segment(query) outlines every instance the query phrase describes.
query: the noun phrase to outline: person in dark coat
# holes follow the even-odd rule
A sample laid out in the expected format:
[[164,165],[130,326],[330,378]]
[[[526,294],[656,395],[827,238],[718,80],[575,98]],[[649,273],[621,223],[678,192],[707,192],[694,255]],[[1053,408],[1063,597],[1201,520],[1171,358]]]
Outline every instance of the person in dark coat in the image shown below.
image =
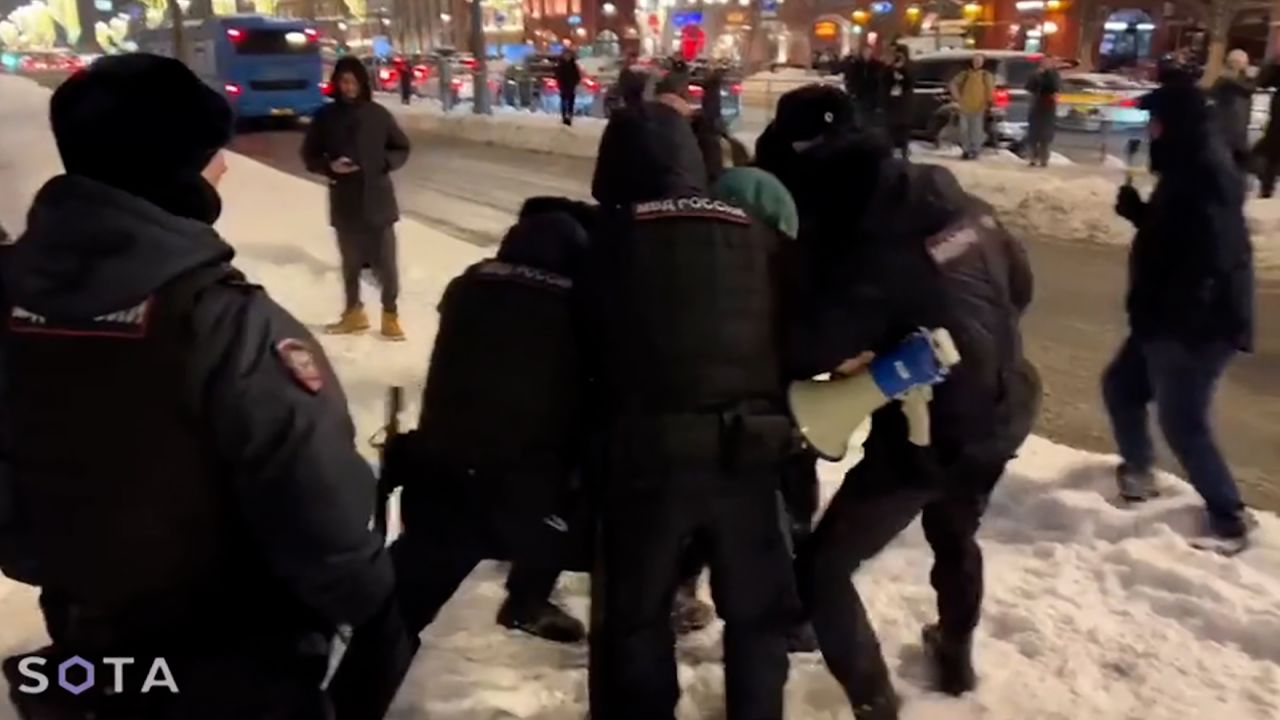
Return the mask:
[[894,147],[905,160],[910,154],[909,144],[911,131],[914,88],[914,80],[908,48],[896,44],[892,63],[886,67],[883,81],[885,117],[890,138]]
[[857,57],[846,59],[842,71],[846,90],[853,99],[858,115],[858,123],[865,128],[879,125],[885,64],[874,56],[874,48],[869,44],[863,43],[860,48]]
[[1150,164],[1159,181],[1147,201],[1129,184],[1119,190],[1117,212],[1135,225],[1127,302],[1131,333],[1103,377],[1103,393],[1123,464],[1117,474],[1122,497],[1135,502],[1154,496],[1154,449],[1148,428],[1148,406],[1154,402],[1165,438],[1207,506],[1209,531],[1223,540],[1242,543],[1250,528],[1235,481],[1211,434],[1209,413],[1216,384],[1236,354],[1253,349],[1253,277],[1252,252],[1243,210],[1244,191],[1221,139],[1217,137],[1202,94],[1191,85],[1166,85],[1142,100],[1151,115]]
[[1227,55],[1225,68],[1210,90],[1216,123],[1228,150],[1240,171],[1247,172],[1249,164],[1250,148],[1248,136],[1253,94],[1255,90],[1254,82],[1247,76],[1248,57],[1243,50],[1234,50]]
[[562,121],[564,125],[571,127],[575,113],[577,87],[582,81],[582,73],[573,50],[565,49],[554,68],[554,74],[559,91]]
[[402,102],[403,105],[410,105],[413,93],[413,80],[414,82],[413,68],[407,59],[401,58],[396,67],[398,74],[399,89]]
[[615,187],[592,246],[587,301],[601,412],[601,553],[604,576],[593,576],[591,717],[632,720],[673,717],[679,694],[669,610],[689,546],[696,543],[707,552],[717,610],[725,621],[726,708],[729,719],[782,717],[782,691],[787,677],[786,630],[795,617],[793,579],[777,506],[778,466],[789,448],[792,428],[785,410],[780,317],[786,294],[781,278],[787,240],[733,204],[710,198],[694,135],[683,115],[665,103],[654,103],[649,116],[605,131],[617,141],[603,145],[598,162],[632,183]]
[[393,462],[410,461],[393,472],[405,481],[401,504],[404,532],[391,549],[396,562],[399,600],[411,632],[423,630],[479,562],[488,558],[513,560],[507,584],[509,594],[498,615],[499,624],[559,642],[578,642],[585,638],[584,626],[549,599],[561,570],[572,565],[576,544],[586,546],[592,525],[578,517],[572,481],[581,462],[586,376],[572,294],[581,256],[586,250],[586,232],[575,220],[554,206],[525,213],[503,240],[496,257],[473,265],[450,283],[440,304],[440,325],[430,363],[418,429],[400,438]]
[[1260,197],[1271,198],[1274,194],[1277,176],[1280,175],[1280,66],[1274,58],[1261,69],[1256,85],[1260,89],[1268,88],[1272,90],[1267,125],[1262,138],[1254,149],[1259,161],[1258,173],[1261,185]]
[[336,231],[341,258],[345,306],[341,319],[325,329],[332,334],[360,333],[371,327],[360,297],[360,277],[364,268],[370,267],[381,286],[381,335],[392,340],[404,340],[397,307],[399,280],[394,224],[399,220],[399,211],[390,174],[407,163],[411,145],[389,111],[372,100],[371,84],[366,68],[359,59],[348,56],[337,61],[332,78],[335,101],[318,110],[309,127],[300,153],[308,171],[328,177],[331,223]]
[[858,720],[896,719],[898,702],[870,623],[849,578],[861,563],[873,557],[919,515],[936,558],[930,578],[938,595],[939,622],[925,629],[925,645],[933,661],[938,689],[957,695],[975,684],[970,652],[982,596],[982,557],[975,536],[988,495],[1029,432],[1038,406],[1040,381],[1023,355],[1019,319],[1031,300],[1032,276],[1022,245],[1001,227],[989,205],[963,191],[948,169],[897,161],[875,133],[842,134],[827,120],[843,100],[834,94],[811,92],[807,103],[787,103],[788,113],[775,119],[781,132],[771,141],[801,148],[785,177],[810,179],[793,187],[801,218],[800,237],[811,294],[791,314],[789,368],[799,376],[856,372],[871,354],[889,350],[918,328],[947,328],[958,346],[962,361],[935,393],[930,408],[931,446],[912,446],[902,411],[895,403],[875,413],[863,460],[850,471],[797,562],[801,594],[829,669],[843,685]]
[[[41,604],[52,645],[39,652],[53,664],[70,656],[166,658],[179,691],[125,692],[12,694],[23,717],[321,719],[383,717],[413,653],[393,598],[393,570],[381,536],[367,529],[374,504],[375,478],[353,444],[354,430],[342,389],[323,351],[305,327],[233,268],[234,251],[211,227],[222,210],[216,187],[226,167],[220,150],[231,138],[232,112],[224,100],[175,59],[135,54],[103,58],[59,86],[50,103],[51,125],[66,172],[52,179],[36,195],[22,239],[5,252],[3,276],[5,326],[0,347],[0,544],[0,571],[42,589]],[[350,642],[335,677],[325,677],[343,636]],[[158,133],[136,121],[140,114],[182,133]],[[16,689],[15,657],[4,666]]]
[[1031,98],[1031,107],[1028,118],[1027,140],[1029,164],[1035,166],[1048,167],[1052,142],[1056,131],[1057,95],[1061,90],[1061,80],[1056,68],[1056,61],[1047,56],[1042,59],[1040,68],[1027,82],[1026,88]]

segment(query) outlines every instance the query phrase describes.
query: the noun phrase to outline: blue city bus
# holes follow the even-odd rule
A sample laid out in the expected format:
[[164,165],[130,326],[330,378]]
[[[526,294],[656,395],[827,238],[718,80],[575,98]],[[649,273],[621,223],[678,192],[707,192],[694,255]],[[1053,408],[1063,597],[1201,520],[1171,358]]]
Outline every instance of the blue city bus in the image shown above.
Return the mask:
[[[223,93],[241,119],[309,117],[325,104],[328,90],[317,28],[304,21],[250,15],[211,18],[187,24],[189,64],[193,71],[211,86]],[[163,28],[148,33],[143,49],[171,54],[171,29]],[[148,47],[153,43],[168,44],[164,49]]]

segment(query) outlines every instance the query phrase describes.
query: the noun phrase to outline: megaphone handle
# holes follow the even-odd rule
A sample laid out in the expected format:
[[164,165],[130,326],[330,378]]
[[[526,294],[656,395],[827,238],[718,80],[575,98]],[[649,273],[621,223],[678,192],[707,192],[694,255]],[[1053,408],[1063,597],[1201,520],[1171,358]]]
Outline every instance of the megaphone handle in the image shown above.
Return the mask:
[[919,447],[928,447],[931,443],[931,432],[929,412],[929,402],[931,394],[931,389],[927,387],[916,387],[904,394],[901,403],[901,407],[908,423],[909,441]]

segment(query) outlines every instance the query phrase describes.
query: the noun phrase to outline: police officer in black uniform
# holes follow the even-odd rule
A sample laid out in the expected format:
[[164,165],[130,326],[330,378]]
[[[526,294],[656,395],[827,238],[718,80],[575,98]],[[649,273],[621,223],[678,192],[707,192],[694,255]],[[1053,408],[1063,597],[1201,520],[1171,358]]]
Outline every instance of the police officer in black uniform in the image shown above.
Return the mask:
[[390,455],[394,475],[405,485],[400,505],[405,532],[393,546],[400,603],[412,633],[425,627],[481,559],[513,560],[507,584],[509,594],[498,615],[500,624],[557,642],[579,642],[586,636],[582,623],[548,599],[562,569],[584,564],[591,524],[578,521],[582,508],[575,475],[582,458],[586,377],[573,302],[574,279],[586,248],[586,231],[566,210],[574,211],[572,203],[534,199],[504,239],[496,257],[476,263],[450,283],[440,304],[440,328],[435,341],[417,430],[398,439]]
[[692,541],[701,543],[710,565],[715,606],[725,622],[725,667],[728,717],[780,719],[783,687],[787,676],[786,631],[794,615],[790,559],[780,525],[777,495],[781,463],[789,447],[792,429],[784,407],[780,315],[784,298],[785,240],[736,206],[707,198],[705,174],[697,157],[681,157],[684,148],[696,148],[687,108],[674,98],[646,105],[643,122],[633,118],[605,135],[598,161],[596,196],[612,208],[592,241],[589,293],[603,420],[601,543],[605,576],[592,578],[604,610],[592,633],[592,717],[615,720],[672,718],[679,697],[670,610],[684,552]]
[[958,695],[975,686],[970,650],[982,598],[982,556],[975,537],[987,499],[1009,460],[1030,431],[1039,403],[1039,379],[1023,355],[1019,319],[1032,297],[1032,276],[1022,245],[999,225],[990,206],[963,191],[947,169],[893,159],[888,145],[874,133],[854,133],[841,119],[848,100],[838,89],[801,88],[784,101],[762,157],[781,167],[780,177],[791,186],[802,215],[800,237],[812,293],[793,316],[791,363],[799,373],[813,375],[839,367],[851,372],[867,353],[886,352],[919,327],[949,329],[963,360],[935,391],[930,410],[932,444],[926,448],[910,444],[905,417],[895,403],[875,413],[863,460],[850,471],[799,558],[800,589],[829,669],[843,685],[858,720],[897,719],[898,703],[873,630],[849,578],[862,561],[870,559],[920,515],[936,561],[930,578],[938,596],[939,622],[926,628],[925,641],[935,665],[939,690]]
[[[133,656],[139,668],[121,695],[92,690],[76,697],[56,687],[40,696],[12,692],[23,717],[171,718],[175,720],[380,718],[409,660],[408,640],[393,602],[393,571],[381,537],[367,530],[374,503],[374,477],[353,446],[354,431],[342,390],[323,353],[304,327],[231,266],[234,250],[210,227],[221,211],[215,186],[226,168],[221,152],[232,130],[232,112],[224,100],[175,60],[144,54],[105,58],[65,82],[52,97],[50,119],[66,172],[38,191],[25,232],[3,263],[4,319],[0,362],[0,570],[42,590],[41,604],[52,644],[42,652],[53,660],[76,654],[97,664],[100,680],[108,671],[101,657]],[[166,660],[179,692],[138,693],[146,669],[157,657]],[[335,677],[328,675],[342,645],[349,647]],[[4,664],[13,686],[18,657]]]

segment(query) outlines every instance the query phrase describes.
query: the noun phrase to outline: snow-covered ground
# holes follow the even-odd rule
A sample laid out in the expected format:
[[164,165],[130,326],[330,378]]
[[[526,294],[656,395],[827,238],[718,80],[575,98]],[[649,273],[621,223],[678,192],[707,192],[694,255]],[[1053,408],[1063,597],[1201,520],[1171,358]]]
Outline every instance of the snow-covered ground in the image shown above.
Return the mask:
[[[1136,511],[1119,510],[1110,501],[1113,460],[1032,438],[994,495],[981,537],[986,552],[987,602],[976,650],[983,681],[977,692],[958,701],[929,692],[918,630],[934,616],[927,580],[930,554],[917,524],[856,576],[907,704],[904,720],[1181,720],[1186,717],[1273,720],[1280,716],[1280,519],[1263,513],[1255,547],[1231,560],[1191,549],[1184,538],[1198,533],[1197,499],[1184,482],[1164,476],[1165,498]],[[533,641],[499,629],[492,621],[504,592],[500,567],[489,563],[476,571],[433,627],[390,717],[401,719],[478,720],[507,717],[564,720],[583,718],[586,693],[586,651]],[[314,325],[332,319],[341,301],[336,249],[325,221],[323,188],[234,155],[223,189],[226,210],[218,227],[239,251],[239,265],[305,322]],[[415,222],[400,223],[408,343],[388,344],[373,337],[321,338],[347,390],[362,449],[381,420],[383,390],[392,383],[408,385],[413,398],[423,376],[436,324],[434,308],[446,281],[482,252]],[[15,230],[32,191],[58,167],[45,126],[44,92],[0,76],[0,220]],[[683,719],[723,717],[719,627],[685,639],[680,646]],[[815,656],[794,657],[786,716],[799,720],[851,717],[841,693]],[[41,643],[42,633],[32,591],[0,578],[0,655],[23,651]],[[571,609],[585,617],[587,578],[569,575],[558,590]],[[828,493],[839,480],[839,468],[822,469]],[[0,720],[13,720],[12,710],[0,706]]]
[[[991,151],[978,162],[959,161],[957,148],[914,143],[915,157],[950,168],[966,189],[990,203],[1007,226],[1025,236],[1054,241],[1117,245],[1127,245],[1133,238],[1133,227],[1113,212],[1116,190],[1123,178],[1123,162],[1113,161],[1100,168],[1077,165],[1056,153],[1049,169],[1032,169],[1008,150]],[[594,158],[605,121],[597,118],[579,118],[570,129],[550,114],[513,111],[487,116],[442,112],[437,104],[421,103],[408,107],[388,103],[406,127],[473,142],[582,158]],[[1251,199],[1246,206],[1259,274],[1280,275],[1280,201]],[[759,132],[737,132],[737,136],[752,148]]]

